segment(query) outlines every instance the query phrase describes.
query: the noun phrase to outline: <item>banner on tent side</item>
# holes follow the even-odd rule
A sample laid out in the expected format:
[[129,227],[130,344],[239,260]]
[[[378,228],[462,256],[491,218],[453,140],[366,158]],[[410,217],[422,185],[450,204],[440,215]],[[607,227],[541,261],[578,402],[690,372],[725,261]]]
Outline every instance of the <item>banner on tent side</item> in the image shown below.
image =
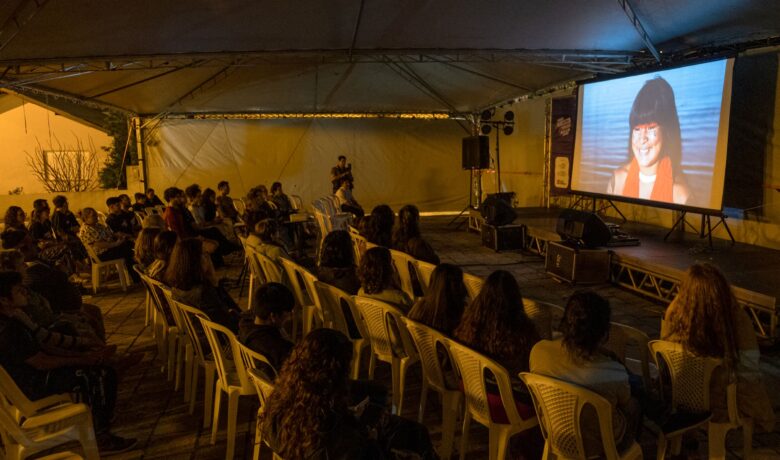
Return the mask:
[[572,161],[575,142],[575,133],[577,109],[577,100],[575,96],[552,98],[551,117],[551,144],[549,185],[550,195],[561,195],[569,193],[571,189],[571,181]]

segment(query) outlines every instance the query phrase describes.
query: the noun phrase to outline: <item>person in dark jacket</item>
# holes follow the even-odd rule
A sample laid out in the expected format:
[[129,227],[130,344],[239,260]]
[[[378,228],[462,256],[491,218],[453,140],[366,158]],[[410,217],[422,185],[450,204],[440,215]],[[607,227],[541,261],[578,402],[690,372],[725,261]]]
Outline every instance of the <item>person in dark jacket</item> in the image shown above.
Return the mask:
[[274,373],[268,377],[274,377],[292,350],[294,344],[287,336],[282,327],[290,318],[295,302],[292,292],[282,284],[273,282],[262,285],[255,293],[252,312],[247,312],[243,315],[239,324],[239,341],[249,348],[265,356],[273,367]]

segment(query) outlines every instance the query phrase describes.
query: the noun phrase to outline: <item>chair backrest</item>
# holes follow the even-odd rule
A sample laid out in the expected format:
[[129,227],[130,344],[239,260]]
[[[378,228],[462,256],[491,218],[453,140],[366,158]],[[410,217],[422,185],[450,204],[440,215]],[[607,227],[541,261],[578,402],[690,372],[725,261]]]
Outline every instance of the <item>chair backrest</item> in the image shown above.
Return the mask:
[[233,198],[232,201],[235,208],[239,215],[243,215],[246,211],[246,206],[242,198]]
[[261,403],[261,411],[265,406],[266,402],[274,389],[274,383],[265,376],[262,372],[257,369],[248,369],[248,374],[250,379],[254,385],[259,399]]
[[472,300],[478,295],[482,288],[485,282],[483,278],[467,273],[463,273],[463,280],[467,290],[469,298]]
[[356,267],[360,265],[360,261],[363,255],[367,249],[367,242],[366,238],[359,234],[359,232],[353,226],[349,226],[349,234],[352,244],[353,251],[355,263]]
[[561,458],[587,458],[580,426],[580,419],[584,408],[589,405],[595,409],[598,418],[599,430],[603,444],[603,453],[607,459],[618,459],[612,427],[612,406],[606,399],[594,392],[583,387],[542,375],[521,372],[521,377],[530,391],[536,412],[541,425],[543,435],[547,443],[546,450]]
[[281,258],[281,264],[292,291],[295,297],[296,303],[301,307],[313,304],[313,299],[308,295],[305,286],[305,282],[299,272],[301,271],[305,271],[305,269],[293,261],[286,258]]
[[[335,287],[320,281],[315,281],[315,290],[320,303],[324,327],[334,329],[343,333],[352,339],[358,339],[368,337],[365,327],[360,318],[355,316],[356,309],[353,297],[347,293]],[[358,331],[350,331],[348,315],[350,316]]]
[[279,264],[268,257],[253,250],[252,254],[256,259],[261,269],[265,279],[265,282],[276,282],[281,283],[283,282],[282,269]]
[[423,374],[429,385],[441,391],[447,391],[452,389],[447,387],[441,360],[441,351],[448,353],[447,344],[448,338],[440,332],[423,324],[404,317],[403,320],[419,354],[423,370]]
[[649,390],[652,386],[649,364],[650,354],[648,344],[650,340],[648,335],[641,331],[633,327],[620,323],[612,322],[610,326],[609,338],[604,347],[616,355],[620,361],[626,364],[629,348],[635,349],[638,354],[635,360],[639,362],[641,366],[641,371],[645,388]]
[[248,371],[255,370],[263,372],[270,371],[270,374],[265,374],[272,379],[276,379],[277,371],[267,358],[267,357],[239,342],[237,342],[238,346],[239,355],[244,367]]
[[[203,328],[212,351],[218,375],[224,387],[233,386],[239,386],[242,394],[251,394],[255,391],[253,383],[249,380],[239,341],[231,330],[219,324],[201,317],[200,322]],[[234,370],[238,380],[237,382],[232,377],[234,374],[230,370]],[[231,367],[229,362],[233,362]]]
[[1,365],[0,368],[0,406],[6,405],[6,401],[12,406],[19,411],[22,416],[28,417],[34,414],[36,410],[34,403],[28,399],[17,385],[13,379]]
[[303,209],[303,201],[301,197],[297,195],[288,195],[293,210],[299,211]]
[[415,259],[409,255],[403,252],[391,249],[390,251],[393,265],[401,283],[401,289],[413,300],[415,297],[412,280],[414,277],[419,278],[414,271],[415,269]]
[[[153,287],[154,290],[162,294],[162,297],[169,310],[176,328],[177,327],[181,334],[188,336],[188,330],[189,330],[183,311],[178,307],[181,303],[174,300],[171,289],[161,283],[156,283],[159,285]],[[194,340],[191,337],[190,340]]]
[[203,312],[191,306],[172,300],[171,302],[180,313],[185,325],[185,333],[193,347],[193,353],[200,362],[211,361],[205,358],[209,355],[210,342],[203,340],[205,333],[200,321],[201,319],[210,320],[210,318]]
[[706,412],[710,410],[710,380],[715,369],[722,365],[722,359],[699,357],[685,350],[681,344],[659,340],[653,340],[647,344],[660,370],[662,362],[668,371],[671,382],[671,405],[673,409],[681,408],[693,412]]
[[[365,325],[372,351],[377,355],[387,358],[394,356],[398,356],[398,352],[402,349],[406,356],[416,357],[412,340],[401,319],[404,315],[398,308],[381,301],[367,297],[355,296],[355,302],[356,306]],[[398,335],[390,331],[394,324]],[[395,339],[401,340],[398,344]]]
[[430,263],[425,261],[415,260],[416,270],[420,284],[424,294],[427,294],[430,284],[432,273],[435,269],[436,265]]
[[[256,257],[256,252],[251,246],[245,245],[245,253],[251,275],[257,280],[257,285],[266,283],[266,277],[263,269],[261,265],[258,257]],[[250,296],[254,295],[254,293],[249,293]]]
[[519,426],[523,421],[518,412],[515,403],[508,371],[498,363],[484,355],[472,349],[453,340],[448,339],[446,343],[455,364],[462,378],[467,409],[474,419],[486,426],[495,423],[491,418],[485,374],[486,369],[493,374],[506,415],[510,424]]
[[101,261],[98,256],[93,246],[84,242],[79,236],[79,240],[81,241],[83,247],[85,248],[91,263],[100,263]]
[[98,222],[104,225],[106,225],[106,222],[107,218],[106,214],[101,211],[97,211],[96,209],[96,213],[98,218]]
[[554,311],[562,310],[561,307],[544,302],[523,297],[523,307],[525,312],[535,325],[542,339],[546,339],[548,340],[552,338],[553,322]]

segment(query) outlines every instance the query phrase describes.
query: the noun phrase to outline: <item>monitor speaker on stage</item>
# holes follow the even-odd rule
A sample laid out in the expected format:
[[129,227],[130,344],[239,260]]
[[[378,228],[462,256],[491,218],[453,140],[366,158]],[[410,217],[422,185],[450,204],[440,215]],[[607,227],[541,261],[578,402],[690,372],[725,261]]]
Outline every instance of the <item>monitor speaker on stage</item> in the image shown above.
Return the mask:
[[559,215],[556,226],[556,232],[567,242],[575,243],[588,248],[604,247],[611,238],[611,233],[605,222],[596,213],[567,209]]
[[488,169],[490,165],[489,136],[471,136],[462,139],[462,169]]
[[[506,196],[500,196],[505,194],[491,194],[482,202],[481,213],[485,220],[490,225],[497,226],[510,225],[516,218],[516,214]],[[509,201],[514,195],[513,191],[509,197]]]

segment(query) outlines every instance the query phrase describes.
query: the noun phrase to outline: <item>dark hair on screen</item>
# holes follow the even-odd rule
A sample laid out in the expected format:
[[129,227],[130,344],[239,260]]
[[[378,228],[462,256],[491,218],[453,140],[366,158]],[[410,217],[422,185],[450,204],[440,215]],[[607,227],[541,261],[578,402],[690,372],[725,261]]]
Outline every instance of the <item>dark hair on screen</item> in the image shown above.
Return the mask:
[[673,88],[666,80],[658,76],[645,82],[635,98],[630,112],[629,119],[628,160],[632,161],[634,157],[632,149],[632,140],[631,133],[635,126],[644,124],[657,123],[661,128],[662,149],[661,156],[669,156],[675,176],[681,172],[681,162],[682,150],[680,125]]
[[608,301],[594,292],[587,290],[580,290],[571,295],[567,302],[563,316],[560,323],[559,329],[563,335],[563,347],[574,360],[589,360],[597,351],[608,335],[610,327],[611,309]]
[[154,255],[155,259],[168,261],[170,257],[178,239],[178,235],[174,231],[164,230],[159,233],[155,238],[154,243]]
[[367,250],[361,259],[358,275],[363,289],[366,294],[375,294],[380,293],[385,289],[394,286],[394,274],[391,255],[389,249],[382,247],[374,247]]
[[528,369],[528,360],[532,346],[539,340],[539,335],[534,324],[525,312],[522,298],[518,283],[512,274],[504,270],[497,270],[488,276],[480,292],[464,312],[462,320],[453,334],[457,339],[481,352],[498,359],[515,359],[521,361],[524,369]]
[[12,288],[22,283],[22,276],[19,272],[13,271],[0,271],[0,298],[8,299],[12,298]]
[[270,282],[263,285],[258,288],[254,295],[253,310],[254,315],[263,320],[268,320],[272,314],[280,314],[293,311],[295,300],[291,290],[282,284],[274,282]]
[[319,266],[324,267],[341,268],[354,266],[355,262],[351,239],[347,230],[334,230],[327,235],[323,241],[321,250]]
[[169,260],[164,277],[164,282],[171,287],[187,291],[203,283],[204,279],[201,262],[202,256],[202,241],[196,238],[185,238],[177,241],[174,247]]
[[458,266],[444,263],[437,266],[432,273],[429,289],[422,301],[417,302],[409,312],[408,317],[413,320],[420,322],[439,331],[449,335],[453,332],[460,322],[466,305],[467,291],[463,281],[463,271]]

